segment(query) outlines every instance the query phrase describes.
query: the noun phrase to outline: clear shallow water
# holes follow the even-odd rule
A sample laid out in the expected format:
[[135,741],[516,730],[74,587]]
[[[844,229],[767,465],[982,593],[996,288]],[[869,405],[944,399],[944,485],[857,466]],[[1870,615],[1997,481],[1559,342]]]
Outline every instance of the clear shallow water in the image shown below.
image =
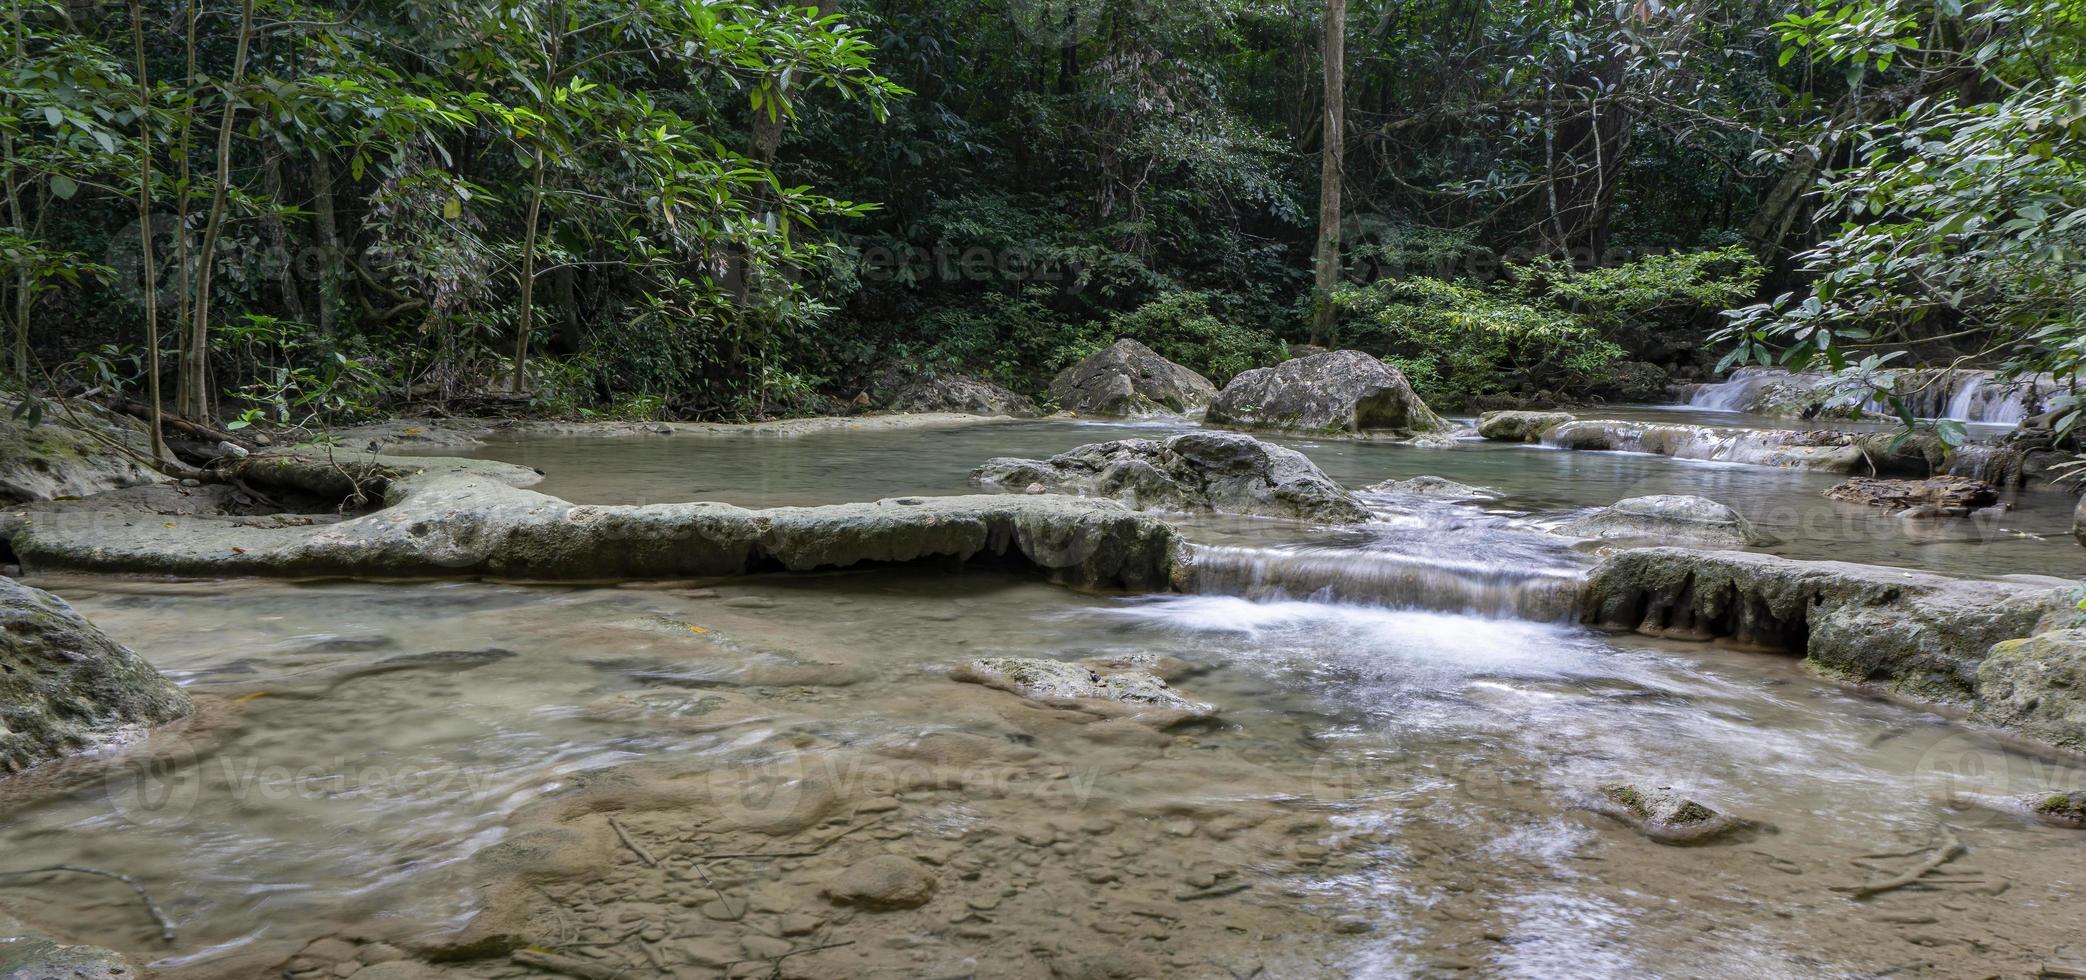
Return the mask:
[[[1634,496],[1692,493],[1726,503],[1781,540],[1763,551],[1799,559],[1856,561],[1971,575],[2035,574],[2086,577],[2086,552],[2070,538],[2074,497],[2042,490],[2008,493],[2011,512],[1976,520],[1906,522],[1875,509],[1826,499],[1822,493],[1845,478],[1780,468],[1676,460],[1641,454],[1571,451],[1468,439],[1447,449],[1337,440],[1274,439],[1304,452],[1336,480],[1358,489],[1386,480],[1433,475],[1500,491],[1488,510],[1551,520]],[[896,496],[976,492],[966,478],[973,467],[994,456],[1044,457],[1090,442],[1124,438],[1163,438],[1187,427],[1160,423],[1133,425],[1039,421],[929,430],[825,433],[798,437],[698,436],[593,438],[532,438],[487,446],[475,454],[536,466],[547,473],[540,491],[583,503],[635,503],[674,500],[717,500],[747,506],[816,505]],[[1234,535],[1284,535],[1301,542],[1318,536],[1219,519],[1187,521],[1196,540],[1223,541]],[[1626,419],[1704,414],[1641,409],[1602,412]]]
[[[78,940],[113,944],[181,976],[258,976],[316,935],[359,930],[411,935],[463,920],[476,906],[470,856],[507,835],[510,818],[604,765],[763,759],[805,771],[870,747],[960,734],[1018,746],[1068,770],[1081,795],[1067,804],[961,790],[902,792],[891,826],[990,855],[991,832],[1030,833],[1042,817],[1082,816],[1100,830],[1062,859],[1045,852],[1034,889],[991,898],[953,875],[926,911],[860,919],[861,946],[797,959],[812,976],[917,976],[926,968],[870,939],[911,930],[936,963],[977,959],[979,976],[1044,976],[1030,948],[1095,943],[1137,951],[1172,975],[1203,976],[1258,961],[1270,976],[1402,976],[1463,970],[1515,976],[1808,975],[1905,970],[2024,973],[2074,937],[2086,838],[1962,804],[1962,799],[2086,788],[2086,769],[2021,753],[1929,713],[1852,694],[1804,675],[1789,658],[1602,635],[1489,607],[1485,616],[1347,601],[1286,569],[1268,590],[1186,596],[1096,597],[997,575],[944,576],[906,570],[728,581],[711,588],[526,588],[493,584],[162,583],[73,577],[42,581],[205,700],[201,722],[154,737],[157,768],[72,766],[0,802],[0,852],[137,875],[182,926],[171,948],[114,883],[72,876],[0,891],[0,906]],[[961,491],[967,470],[986,455],[1035,455],[1150,428],[1039,425],[789,440],[680,438],[531,442],[486,451],[548,469],[547,491],[584,500],[722,499],[754,505]],[[1197,541],[1312,561],[1361,551],[1437,565],[1455,558],[1569,572],[1578,556],[1513,526],[1522,511],[1549,512],[1617,498],[1616,472],[1700,486],[1699,473],[1741,489],[1780,471],[1470,444],[1447,450],[1331,443],[1302,446],[1350,486],[1430,472],[1507,491],[1493,511],[1381,499],[1382,523],[1323,533],[1262,521],[1191,521]],[[1162,738],[1083,721],[945,676],[950,664],[981,655],[1176,660],[1180,691],[1219,707],[1221,723]],[[1591,786],[1615,778],[1675,787],[1773,829],[1722,847],[1665,848],[1573,805]],[[1962,882],[1857,903],[1832,890],[1918,858],[1852,859],[1925,847],[1944,822],[1970,845]],[[1164,938],[1107,932],[1129,909],[1171,901],[1184,876],[1213,863],[1257,883],[1233,904],[1202,902]],[[744,723],[711,732],[630,708],[688,696],[727,698]],[[947,909],[973,898],[996,902],[996,937],[954,932]],[[1112,854],[1118,880],[1050,877],[1090,853]],[[1286,850],[1269,848],[1266,828],[1288,823]],[[1335,932],[1330,922],[1359,916],[1369,932]],[[688,913],[686,929],[724,928]]]

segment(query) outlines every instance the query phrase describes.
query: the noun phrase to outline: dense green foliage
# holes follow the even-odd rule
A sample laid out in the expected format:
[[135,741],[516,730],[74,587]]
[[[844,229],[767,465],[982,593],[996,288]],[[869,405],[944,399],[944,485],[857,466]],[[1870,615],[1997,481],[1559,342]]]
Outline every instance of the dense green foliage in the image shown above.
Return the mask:
[[[748,0],[198,0],[89,5],[10,0],[0,84],[0,271],[12,371],[37,384],[141,388],[151,280],[173,404],[188,414],[293,421],[430,401],[472,406],[519,387],[539,410],[730,417],[827,410],[925,374],[978,375],[1035,394],[1066,364],[1123,336],[1217,379],[1284,357],[1308,336],[1323,114],[1317,1],[967,0],[789,7]],[[1355,2],[1348,11],[1341,343],[1388,357],[1445,406],[1656,397],[1663,378],[1701,376],[1724,354],[1852,366],[1909,345],[1921,361],[1973,356],[2068,373],[2086,351],[2081,299],[2081,4],[1736,1],[1484,4]],[[1718,338],[1725,307],[1745,308]]]

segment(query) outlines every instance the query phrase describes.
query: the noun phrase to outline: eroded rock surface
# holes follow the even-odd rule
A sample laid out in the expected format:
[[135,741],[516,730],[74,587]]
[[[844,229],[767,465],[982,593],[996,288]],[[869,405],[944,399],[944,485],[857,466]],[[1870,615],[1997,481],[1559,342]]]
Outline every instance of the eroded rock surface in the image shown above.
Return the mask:
[[799,571],[927,560],[1015,559],[1067,585],[1145,590],[1166,588],[1182,544],[1170,525],[1112,502],[1052,495],[907,498],[831,506],[753,510],[717,503],[605,506],[578,505],[522,488],[539,478],[532,470],[484,461],[381,458],[345,465],[319,460],[258,455],[240,465],[248,480],[338,494],[355,486],[383,501],[383,509],[338,523],[281,526],[232,517],[115,521],[104,513],[53,508],[37,511],[14,535],[12,546],[26,568],[192,575],[423,577],[465,575],[537,580],[618,580],[739,574],[764,569]]
[[1894,691],[1930,701],[1965,704],[1993,702],[1982,711],[1996,722],[2027,731],[2039,701],[2022,700],[2019,716],[2005,712],[2000,676],[2016,677],[2023,692],[2054,682],[2027,677],[2028,664],[2053,663],[2051,659],[2031,656],[1986,658],[1995,644],[2036,633],[2046,618],[2065,608],[2069,583],[2056,579],[1972,580],[1902,569],[1834,562],[1807,562],[1739,552],[1698,552],[1668,547],[1625,551],[1597,565],[1586,590],[1586,621],[1661,636],[1701,640],[1720,638],[1804,655],[1814,668],[1844,679],[1882,684]]
[[1576,420],[1575,415],[1559,412],[1517,411],[1490,411],[1481,416],[1478,425],[1479,434],[1489,440],[1511,442],[1537,442],[1552,429]]
[[1078,447],[1046,460],[1002,458],[989,461],[972,473],[972,481],[981,486],[1020,493],[1038,485],[1047,491],[1113,498],[1141,510],[1208,511],[1334,523],[1367,521],[1370,514],[1357,498],[1330,478],[1303,454],[1236,433],[1194,432],[1163,440],[1121,440]]
[[1747,821],[1725,814],[1664,787],[1652,787],[1620,783],[1600,786],[1588,802],[1591,808],[1620,820],[1646,836],[1661,843],[1677,845],[1705,844],[1749,826]]
[[1890,480],[1857,477],[1828,489],[1825,493],[1828,498],[1876,507],[1891,513],[1913,513],[1922,516],[1965,516],[2000,502],[1997,488],[1983,481],[1956,476],[1938,476],[1923,480]]
[[909,858],[887,854],[866,859],[837,872],[822,889],[822,895],[835,904],[858,907],[874,911],[916,908],[931,901],[937,890],[938,880],[925,865]]
[[990,382],[972,378],[934,378],[915,381],[902,388],[891,400],[889,408],[894,411],[910,413],[957,413],[982,416],[1034,417],[1039,414],[1035,401],[1026,396]]
[[188,697],[135,654],[110,639],[57,596],[0,577],[0,773],[13,772],[90,747],[116,737],[186,716],[193,707]]
[[1352,350],[1321,353],[1294,359],[1272,367],[1245,371],[1232,380],[1211,406],[1207,418],[1210,423],[1238,428],[1357,434],[1435,435],[1448,432],[1451,427],[1422,402],[1402,373],[1369,354]]
[[1668,456],[1679,459],[1739,463],[1840,473],[1873,472],[1922,478],[1946,468],[1947,452],[1931,435],[1901,441],[1890,432],[1859,433],[1818,430],[1776,430],[1628,421],[1576,419],[1559,422],[1539,415],[1518,418],[1516,413],[1493,413],[1488,437],[1504,441],[1536,441],[1567,450],[1633,452]]
[[[47,415],[35,427],[13,417],[16,402],[0,395],[0,505],[95,494],[114,489],[161,481],[166,478],[138,462],[149,458],[150,442],[144,426],[91,405],[73,404],[61,415]],[[116,447],[129,447],[129,454]]]
[[1138,416],[1168,413],[1185,414],[1207,407],[1218,393],[1214,385],[1196,372],[1167,360],[1136,340],[1124,339],[1064,370],[1051,382],[1050,395],[1060,408],[1080,414],[1106,416]]
[[1184,697],[1163,680],[1144,670],[1032,658],[992,657],[964,662],[951,675],[956,680],[980,684],[1048,704],[1085,705],[1137,714],[1154,712],[1171,721],[1214,716],[1216,708]]
[[1980,716],[1989,721],[2075,751],[2086,751],[2086,629],[2064,629],[1997,643],[1976,670]]
[[1771,544],[1775,540],[1728,506],[1699,496],[1659,495],[1626,499],[1558,527],[1557,533],[1579,538],[1655,542],[1706,548],[1745,548]]
[[1369,491],[1448,501],[1476,501],[1496,499],[1499,495],[1495,490],[1474,486],[1435,476],[1420,476],[1403,480],[1387,480],[1368,487]]

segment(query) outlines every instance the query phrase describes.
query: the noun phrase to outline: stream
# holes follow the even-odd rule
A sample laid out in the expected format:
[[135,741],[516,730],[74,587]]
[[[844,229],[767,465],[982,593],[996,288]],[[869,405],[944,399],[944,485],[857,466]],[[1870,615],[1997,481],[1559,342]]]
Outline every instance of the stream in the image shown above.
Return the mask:
[[[486,583],[180,582],[77,576],[33,577],[207,703],[198,721],[151,737],[151,759],[96,774],[90,758],[0,802],[6,862],[119,869],[145,883],[181,931],[169,945],[122,884],[85,876],[0,886],[0,905],[72,940],[110,945],[170,977],[265,976],[318,936],[367,934],[401,942],[460,926],[481,908],[473,867],[532,807],[587,788],[609,766],[664,787],[697,772],[747,807],[791,810],[807,786],[831,787],[833,830],[870,828],[826,855],[709,867],[718,893],[745,890],[760,914],[829,912],[806,891],[837,862],[884,851],[931,856],[947,869],[934,905],[880,917],[849,912],[819,926],[852,944],[783,961],[803,976],[1589,976],[2025,975],[2078,940],[2077,896],[2086,879],[2081,836],[1971,804],[1974,799],[2086,789],[2086,765],[2026,752],[1938,715],[1813,678],[1792,657],[1591,632],[1572,623],[1575,582],[1594,559],[1540,529],[1623,497],[1686,492],[1726,502],[1782,540],[1766,552],[1980,575],[2086,575],[2086,551],[2070,541],[2071,497],[2014,492],[2008,514],[1923,527],[1821,496],[1829,474],[1468,441],[1449,448],[1285,439],[1351,489],[1426,474],[1493,489],[1496,498],[1468,504],[1365,492],[1377,520],[1342,530],[1210,515],[1179,518],[1204,570],[1196,595],[1094,596],[987,569],[958,576],[911,568],[601,588]],[[1179,425],[1041,421],[857,433],[510,439],[468,453],[542,468],[541,491],[586,504],[702,500],[774,507],[969,492],[965,474],[991,456],[1043,456],[1102,439],[1167,436]],[[1166,662],[1182,694],[1218,706],[1218,722],[1167,733],[1035,705],[947,676],[954,663],[981,655]],[[1666,847],[1580,805],[1591,787],[1615,779],[1673,788],[1761,826],[1718,846]],[[707,916],[669,880],[641,911],[688,960],[631,975],[710,976],[702,944],[738,942],[742,924]],[[1856,901],[1838,890],[1916,862],[1946,826],[1970,848],[1944,884]],[[681,860],[705,831],[630,816],[629,829]],[[601,912],[627,895],[548,891],[564,907]],[[459,976],[542,976],[495,959],[448,968]],[[1692,421],[1690,412],[1644,410],[1631,417]]]

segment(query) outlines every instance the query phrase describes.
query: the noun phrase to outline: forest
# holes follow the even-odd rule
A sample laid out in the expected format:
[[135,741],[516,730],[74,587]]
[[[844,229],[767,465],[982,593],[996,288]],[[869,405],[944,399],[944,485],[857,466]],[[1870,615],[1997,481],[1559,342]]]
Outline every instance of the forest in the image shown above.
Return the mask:
[[1037,396],[1064,367],[1127,336],[1221,383],[1301,347],[1345,346],[1381,357],[1449,409],[1660,400],[1666,388],[1748,363],[1835,369],[1859,390],[1893,367],[1961,365],[2072,378],[2085,345],[2086,5],[2070,2],[1309,2],[1014,0],[785,6],[742,0],[373,0],[363,3],[10,0],[0,101],[0,272],[10,383],[36,392],[121,394],[204,424],[293,426],[364,419],[417,406],[539,415],[744,420],[878,407],[918,378],[967,377]]

